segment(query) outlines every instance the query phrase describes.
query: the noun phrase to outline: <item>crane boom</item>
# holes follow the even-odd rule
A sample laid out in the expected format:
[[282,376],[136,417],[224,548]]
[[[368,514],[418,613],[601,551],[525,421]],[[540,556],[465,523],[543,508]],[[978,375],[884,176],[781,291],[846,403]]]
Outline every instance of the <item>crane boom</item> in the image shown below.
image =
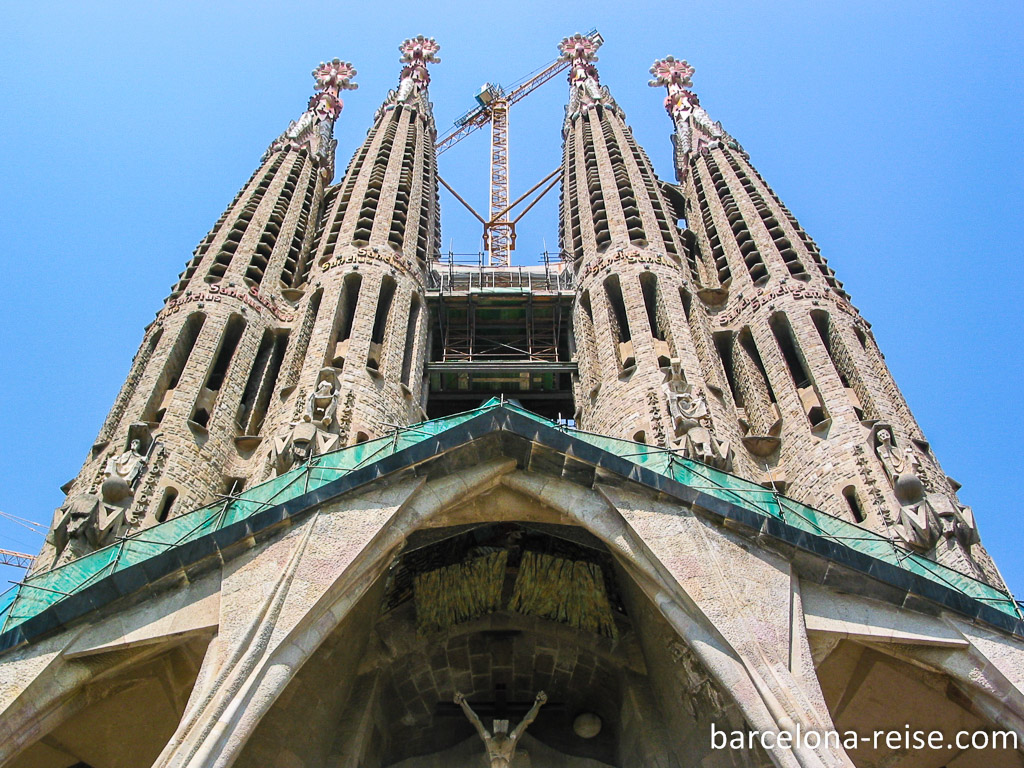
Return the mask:
[[23,568],[28,568],[33,560],[33,556],[28,554],[8,550],[4,549],[0,549],[0,565],[8,565]]
[[[490,123],[492,128],[489,220],[484,225],[484,239],[488,252],[488,263],[493,266],[508,266],[510,262],[510,251],[515,249],[515,223],[509,213],[509,157],[508,146],[509,108],[568,68],[571,62],[560,57],[506,93],[500,86],[487,83],[477,96],[479,106],[458,119],[452,129],[434,143],[438,156],[472,133]],[[586,35],[600,45],[601,37],[595,28]]]

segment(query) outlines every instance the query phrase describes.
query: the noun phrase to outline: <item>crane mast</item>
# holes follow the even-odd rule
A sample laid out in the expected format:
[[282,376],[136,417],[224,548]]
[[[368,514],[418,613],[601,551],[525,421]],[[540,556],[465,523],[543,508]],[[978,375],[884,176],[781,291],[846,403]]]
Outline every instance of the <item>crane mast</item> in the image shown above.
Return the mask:
[[[489,208],[488,220],[484,222],[484,243],[488,253],[488,265],[493,266],[509,266],[511,251],[515,249],[515,226],[517,219],[512,219],[511,210],[521,199],[510,205],[509,160],[509,108],[569,67],[569,60],[558,59],[513,88],[507,93],[498,85],[486,83],[476,96],[478,106],[458,119],[451,130],[436,142],[436,150],[439,155],[489,122],[491,126],[491,138]],[[596,28],[586,35],[600,45],[603,41]]]

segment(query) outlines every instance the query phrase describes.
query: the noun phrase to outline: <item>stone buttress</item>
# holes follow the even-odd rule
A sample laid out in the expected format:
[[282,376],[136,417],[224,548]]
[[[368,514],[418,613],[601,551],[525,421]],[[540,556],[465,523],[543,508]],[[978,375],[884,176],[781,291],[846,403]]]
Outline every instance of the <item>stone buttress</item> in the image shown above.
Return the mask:
[[683,238],[693,244],[690,270],[694,283],[691,323],[699,329],[714,377],[725,383],[714,392],[741,435],[736,471],[816,507],[882,532],[965,573],[1002,586],[1002,580],[986,552],[980,546],[972,512],[955,498],[958,485],[944,474],[887,367],[870,330],[813,241],[749,161],[743,148],[709,116],[690,89],[693,69],[687,62],[668,57],[653,64],[651,86],[667,86],[666,108],[673,121],[675,162],[687,228]]

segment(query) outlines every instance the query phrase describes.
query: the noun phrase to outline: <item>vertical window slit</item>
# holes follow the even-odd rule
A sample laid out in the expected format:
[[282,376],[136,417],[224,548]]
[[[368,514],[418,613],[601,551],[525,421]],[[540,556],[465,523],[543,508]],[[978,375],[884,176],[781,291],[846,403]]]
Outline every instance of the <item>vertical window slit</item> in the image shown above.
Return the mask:
[[631,337],[631,333],[620,283],[617,275],[613,275],[605,279],[604,286],[609,309],[608,315],[611,326],[613,340],[621,368],[629,368],[635,365],[635,359]]
[[375,318],[371,338],[370,352],[367,362],[367,367],[373,370],[379,370],[381,366],[382,348],[387,327],[387,322],[397,286],[396,282],[391,276],[385,276],[382,280],[376,308]]
[[354,272],[347,275],[344,280],[339,305],[337,311],[332,342],[328,345],[328,360],[330,365],[339,369],[343,367],[347,356],[351,335],[362,279],[359,273]]
[[143,421],[157,424],[161,422],[169,405],[207,316],[201,313],[195,313],[189,317],[183,326],[175,343],[167,358],[160,376],[143,414]]
[[408,387],[410,383],[418,328],[421,304],[419,295],[415,291],[411,294],[409,317],[403,358],[402,375],[402,383]]

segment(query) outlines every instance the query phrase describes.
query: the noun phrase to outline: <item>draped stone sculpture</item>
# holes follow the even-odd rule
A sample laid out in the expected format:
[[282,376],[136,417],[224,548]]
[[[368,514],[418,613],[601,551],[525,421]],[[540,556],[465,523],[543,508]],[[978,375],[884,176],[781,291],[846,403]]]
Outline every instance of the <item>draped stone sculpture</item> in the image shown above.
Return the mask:
[[702,390],[694,390],[686,381],[677,361],[666,374],[666,379],[663,385],[674,430],[674,443],[683,449],[684,456],[729,472],[732,467],[733,453],[728,441],[720,441],[714,433],[706,398]]
[[327,378],[321,380],[315,389],[308,395],[302,420],[288,425],[274,439],[272,452],[275,468],[278,474],[288,471],[291,467],[304,463],[314,456],[334,450],[340,446],[341,437],[333,431],[338,404],[338,390]]

